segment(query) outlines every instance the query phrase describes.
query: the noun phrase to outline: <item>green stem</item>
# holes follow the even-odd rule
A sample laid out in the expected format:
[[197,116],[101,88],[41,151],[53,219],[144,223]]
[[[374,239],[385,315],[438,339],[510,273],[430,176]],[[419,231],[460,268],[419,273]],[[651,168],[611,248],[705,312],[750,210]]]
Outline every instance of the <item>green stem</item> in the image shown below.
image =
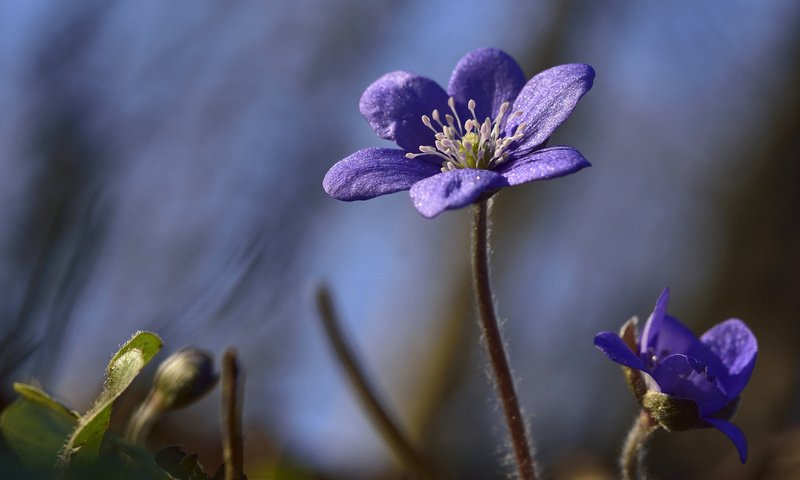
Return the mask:
[[646,478],[644,463],[646,452],[646,446],[653,433],[658,429],[658,425],[653,422],[649,414],[643,410],[637,418],[627,436],[620,459],[620,466],[623,480],[637,480]]
[[524,480],[536,480],[536,471],[531,448],[529,444],[524,418],[521,412],[508,359],[496,314],[489,273],[488,220],[488,202],[485,200],[473,205],[473,268],[474,286],[483,336],[506,421],[510,434],[520,478]]
[[344,369],[350,381],[361,404],[384,440],[397,457],[415,473],[415,478],[434,479],[442,477],[415,448],[381,403],[375,390],[368,380],[365,372],[348,343],[340,327],[330,294],[326,286],[319,286],[317,293],[317,305],[326,335],[329,340],[339,362]]
[[164,405],[163,398],[157,391],[153,390],[148,395],[144,402],[140,405],[131,417],[126,428],[125,437],[127,441],[136,444],[144,445],[153,424],[164,411]]

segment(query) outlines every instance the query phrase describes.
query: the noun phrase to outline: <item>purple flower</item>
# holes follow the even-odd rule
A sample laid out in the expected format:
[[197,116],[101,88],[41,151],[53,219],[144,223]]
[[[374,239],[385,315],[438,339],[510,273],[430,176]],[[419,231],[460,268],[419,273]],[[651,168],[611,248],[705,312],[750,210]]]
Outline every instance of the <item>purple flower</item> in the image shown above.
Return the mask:
[[334,198],[347,201],[361,200],[409,189],[414,205],[423,216],[431,218],[445,210],[460,208],[491,195],[503,187],[567,175],[590,165],[577,150],[566,146],[544,147],[551,134],[570,114],[579,100],[592,86],[594,71],[589,65],[570,64],[554,67],[539,74],[526,83],[521,67],[507,54],[497,49],[485,48],[472,51],[463,57],[454,70],[446,92],[432,80],[403,71],[388,73],[369,86],[360,99],[360,110],[379,137],[395,142],[401,148],[369,148],[358,151],[335,164],[322,180],[325,191]]
[[[594,344],[611,360],[624,366],[630,383],[639,400],[646,409],[654,404],[648,401],[648,394],[655,393],[674,407],[687,404],[691,407],[688,422],[685,408],[673,419],[666,418],[661,424],[668,430],[713,426],[726,435],[737,447],[742,464],[747,459],[747,441],[742,431],[728,420],[735,410],[740,394],[748,382],[755,364],[758,348],[755,337],[746,325],[738,319],[729,319],[711,328],[698,339],[688,328],[666,313],[669,293],[666,288],[658,299],[638,341],[635,337],[635,318],[625,325],[620,336],[611,332],[602,332],[595,337]],[[660,414],[664,418],[664,408],[657,412],[651,411],[657,421]],[[670,428],[670,421],[681,428]]]

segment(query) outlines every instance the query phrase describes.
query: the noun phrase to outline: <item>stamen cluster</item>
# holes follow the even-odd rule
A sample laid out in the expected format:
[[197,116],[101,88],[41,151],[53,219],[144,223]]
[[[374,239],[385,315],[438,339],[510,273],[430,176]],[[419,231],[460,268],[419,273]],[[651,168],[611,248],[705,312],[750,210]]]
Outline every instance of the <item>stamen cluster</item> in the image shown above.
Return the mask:
[[480,169],[491,169],[505,161],[509,155],[508,148],[513,142],[522,138],[526,123],[522,122],[511,136],[504,136],[504,128],[508,120],[521,115],[522,111],[517,111],[508,116],[506,114],[510,108],[510,102],[503,102],[494,121],[487,117],[482,123],[478,121],[475,111],[476,101],[469,99],[468,108],[472,115],[472,119],[467,119],[463,124],[456,110],[454,100],[451,96],[447,102],[452,114],[445,114],[443,124],[439,111],[435,108],[430,117],[426,115],[421,116],[422,122],[435,133],[435,146],[419,146],[419,153],[407,153],[406,157],[410,159],[425,155],[435,155],[442,159],[442,172],[465,168]]

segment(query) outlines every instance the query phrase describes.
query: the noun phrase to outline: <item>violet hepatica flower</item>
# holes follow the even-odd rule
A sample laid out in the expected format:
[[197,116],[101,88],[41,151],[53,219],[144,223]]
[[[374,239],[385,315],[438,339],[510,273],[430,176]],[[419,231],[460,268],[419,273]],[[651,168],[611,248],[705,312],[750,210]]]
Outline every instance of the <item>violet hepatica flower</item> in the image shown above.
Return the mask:
[[594,71],[589,65],[570,64],[553,67],[537,75],[527,82],[519,65],[507,54],[497,49],[483,48],[468,53],[456,66],[449,81],[447,92],[430,79],[403,71],[388,73],[369,86],[360,99],[360,110],[379,137],[395,142],[400,148],[369,148],[358,151],[335,164],[324,177],[323,188],[334,198],[347,201],[361,200],[409,189],[414,205],[423,216],[431,218],[445,210],[460,208],[490,196],[502,187],[563,176],[590,165],[575,148],[564,146],[544,147],[555,129],[567,119],[580,99],[592,86]]
[[729,319],[711,328],[698,339],[688,328],[666,313],[669,293],[665,288],[637,341],[635,331],[635,318],[628,322],[623,328],[620,336],[611,332],[602,332],[595,337],[594,344],[611,360],[624,366],[630,384],[641,404],[661,426],[668,430],[681,430],[689,428],[715,427],[728,437],[738,450],[742,464],[747,459],[747,441],[742,431],[728,420],[734,413],[740,394],[748,382],[755,364],[758,348],[755,337],[746,325],[738,319]]

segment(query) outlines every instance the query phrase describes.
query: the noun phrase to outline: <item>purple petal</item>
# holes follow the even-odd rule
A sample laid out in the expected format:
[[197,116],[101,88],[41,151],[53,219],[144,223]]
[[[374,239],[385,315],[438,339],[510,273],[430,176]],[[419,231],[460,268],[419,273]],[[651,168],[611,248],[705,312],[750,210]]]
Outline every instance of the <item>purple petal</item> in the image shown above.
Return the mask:
[[399,149],[379,148],[369,148],[358,151],[333,165],[323,179],[323,189],[331,196],[337,199],[346,201],[363,200],[386,194],[408,189],[418,181],[436,174],[440,171],[439,167],[418,159],[409,159],[405,157],[405,152]]
[[719,381],[718,386],[727,393],[728,372],[719,359],[708,347],[698,339],[692,331],[673,317],[666,314],[669,295],[669,289],[665,289],[660,296],[653,311],[643,331],[640,349],[640,355],[649,358],[654,358],[657,364],[671,354],[681,354],[700,361],[704,366],[711,377]]
[[384,75],[367,88],[360,99],[359,109],[376,133],[382,138],[394,141],[406,151],[417,152],[420,145],[430,146],[434,145],[434,133],[421,122],[422,115],[430,115],[434,109],[439,109],[443,116],[448,110],[447,103],[448,97],[444,90],[432,80],[403,71],[396,71]]
[[591,165],[576,149],[565,146],[558,146],[535,151],[520,158],[514,158],[496,170],[505,177],[509,185],[517,185],[522,183],[559,177],[575,172]]
[[410,192],[414,205],[421,214],[428,218],[432,218],[445,210],[460,208],[474,202],[485,191],[499,188],[505,185],[505,179],[497,173],[489,170],[465,169],[459,169],[441,173],[420,181],[412,186]]
[[706,375],[703,363],[694,358],[679,354],[675,354],[667,357],[655,366],[651,374],[660,387],[662,392],[680,398],[691,399],[697,403],[701,416],[713,414],[728,403],[727,395],[719,388],[718,380]]
[[720,360],[729,375],[725,386],[730,400],[737,397],[745,387],[748,382],[754,367],[758,350],[756,338],[750,330],[740,319],[729,319],[713,327],[702,335],[700,339]]
[[655,355],[661,357],[674,353],[695,356],[690,354],[700,351],[704,361],[708,360],[708,357],[714,358],[714,356],[700,341],[691,330],[676,319],[669,315],[664,315],[660,324],[660,328],[656,336],[650,339],[648,354]]
[[704,418],[704,420],[719,430],[729,438],[738,450],[740,460],[743,465],[746,462],[748,454],[748,446],[746,438],[743,432],[738,427],[731,423],[724,420],[711,418]]
[[669,298],[669,288],[665,288],[660,295],[657,301],[653,311],[647,321],[642,332],[640,344],[640,354],[649,354],[648,350],[654,345],[660,331],[665,316]]
[[568,64],[551,68],[540,73],[531,79],[520,92],[514,103],[512,112],[523,111],[522,115],[508,122],[506,129],[507,135],[511,135],[522,121],[526,123],[525,136],[517,148],[521,152],[528,152],[540,145],[552,134],[555,129],[565,121],[574,109],[578,101],[592,86],[595,72],[588,64]]
[[647,368],[643,361],[629,348],[617,334],[612,332],[602,332],[597,334],[594,340],[594,345],[611,360],[622,365],[647,372]]
[[504,102],[513,102],[525,83],[524,73],[516,61],[504,52],[493,48],[483,48],[469,52],[459,61],[454,70],[448,85],[448,91],[457,103],[464,105],[471,99],[476,101],[476,114],[478,121],[483,122],[486,117],[495,118],[499,111],[500,105]]

